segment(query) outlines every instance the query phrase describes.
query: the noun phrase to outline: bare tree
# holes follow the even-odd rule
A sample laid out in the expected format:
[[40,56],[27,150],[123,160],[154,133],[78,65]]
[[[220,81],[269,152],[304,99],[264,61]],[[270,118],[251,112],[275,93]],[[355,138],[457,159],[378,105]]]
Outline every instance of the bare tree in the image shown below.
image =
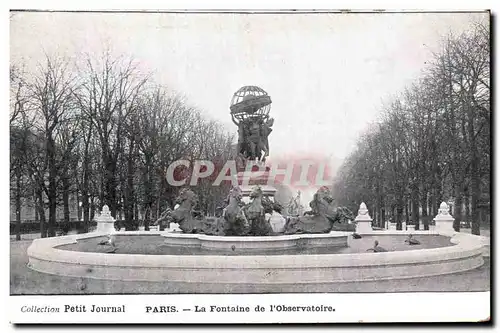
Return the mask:
[[[51,59],[48,55],[44,64],[39,65],[38,71],[33,77],[29,87],[32,98],[33,109],[37,114],[36,120],[39,132],[43,133],[44,137],[45,151],[45,156],[47,171],[47,178],[48,186],[45,186],[45,175],[39,175],[38,180],[38,186],[45,190],[48,201],[49,214],[48,227],[48,236],[55,236],[56,215],[57,203],[57,188],[59,177],[58,172],[59,166],[58,162],[56,137],[61,130],[68,126],[74,107],[72,91],[74,90],[74,77],[70,71],[68,62],[62,59]],[[64,159],[59,161],[65,163]]]

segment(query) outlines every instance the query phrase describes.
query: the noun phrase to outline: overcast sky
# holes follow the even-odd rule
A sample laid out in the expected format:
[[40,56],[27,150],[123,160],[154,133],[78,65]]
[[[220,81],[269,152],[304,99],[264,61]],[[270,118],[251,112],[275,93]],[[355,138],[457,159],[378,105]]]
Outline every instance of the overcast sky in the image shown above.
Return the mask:
[[15,13],[11,19],[11,59],[18,62],[21,57],[29,65],[43,59],[43,53],[71,56],[84,52],[99,54],[108,44],[115,54],[124,54],[138,60],[143,68],[154,72],[155,80],[185,95],[191,103],[226,125],[228,129],[236,132],[236,127],[230,122],[229,105],[233,93],[243,85],[258,85],[269,93],[273,101],[271,113],[275,119],[274,130],[269,138],[271,156],[311,154],[328,157],[335,163],[340,162],[354,147],[359,134],[380,110],[382,103],[414,80],[439,48],[440,40],[450,32],[459,33],[467,29],[471,22],[487,18],[486,14],[446,13],[366,14],[236,14],[59,13]]

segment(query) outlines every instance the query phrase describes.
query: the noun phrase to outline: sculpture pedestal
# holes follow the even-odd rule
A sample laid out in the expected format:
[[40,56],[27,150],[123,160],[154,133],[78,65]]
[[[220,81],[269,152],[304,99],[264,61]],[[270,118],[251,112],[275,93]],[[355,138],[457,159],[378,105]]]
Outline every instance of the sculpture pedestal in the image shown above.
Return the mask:
[[370,219],[368,220],[355,220],[356,224],[356,233],[360,234],[363,233],[369,233],[373,231],[371,223],[372,223],[372,220]]
[[114,226],[115,220],[111,215],[109,209],[108,205],[104,205],[101,214],[96,218],[97,226],[96,232],[100,233],[104,233],[108,234],[113,233],[116,231]]
[[241,171],[237,173],[237,181],[242,193],[242,199],[244,203],[249,203],[250,199],[249,197],[252,190],[257,184],[261,189],[264,196],[266,196],[274,202],[274,197],[277,190],[274,186],[268,184],[269,175],[269,171],[266,167],[266,171]]
[[112,233],[116,231],[114,225],[114,221],[111,222],[105,221],[101,222],[98,222],[96,231],[100,233]]
[[453,227],[454,220],[453,216],[450,215],[448,205],[444,202],[442,202],[438,211],[438,215],[434,218],[435,224],[435,231],[439,233],[450,234],[456,233]]
[[359,208],[357,217],[355,218],[356,228],[356,233],[360,234],[365,233],[371,233],[373,230],[371,225],[372,221],[365,203],[364,202],[360,204],[360,208]]
[[436,217],[434,220],[436,223],[435,227],[435,231],[439,232],[448,233],[454,233],[455,231],[453,227],[454,219],[453,217],[449,218],[440,218]]

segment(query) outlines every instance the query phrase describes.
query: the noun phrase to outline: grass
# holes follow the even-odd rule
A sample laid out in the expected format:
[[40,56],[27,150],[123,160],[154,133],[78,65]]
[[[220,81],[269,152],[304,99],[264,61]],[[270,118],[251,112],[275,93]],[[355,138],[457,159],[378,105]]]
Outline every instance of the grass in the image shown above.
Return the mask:
[[161,282],[131,282],[64,277],[36,272],[27,267],[28,258],[26,252],[31,240],[10,241],[10,293],[14,295],[31,294],[157,294],[206,293],[206,289],[213,293],[267,293],[280,292],[284,293],[305,292],[357,293],[382,292],[440,292],[463,291],[490,291],[490,263],[489,258],[485,258],[485,264],[481,267],[467,272],[431,277],[384,281],[306,285],[296,284],[281,286],[278,291],[276,287],[267,285],[259,286],[248,284],[235,284],[219,285],[182,283],[165,281]]

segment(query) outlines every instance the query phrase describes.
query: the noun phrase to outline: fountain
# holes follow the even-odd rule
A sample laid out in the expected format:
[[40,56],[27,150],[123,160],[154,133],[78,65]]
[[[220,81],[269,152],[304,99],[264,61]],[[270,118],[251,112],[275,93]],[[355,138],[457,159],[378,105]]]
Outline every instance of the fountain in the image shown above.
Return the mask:
[[[453,217],[449,213],[445,202],[441,205],[434,230],[410,232],[422,242],[410,248],[405,244],[409,231],[373,230],[367,204],[361,203],[353,224],[339,222],[353,219],[352,213],[343,207],[335,207],[328,186],[318,190],[310,204],[311,210],[297,215],[298,204],[292,216],[282,217],[279,203],[274,198],[277,189],[268,183],[270,169],[264,165],[269,153],[268,137],[274,122],[269,116],[271,97],[259,87],[247,86],[235,92],[230,108],[233,121],[238,127],[239,138],[237,147],[238,163],[237,184],[230,191],[221,217],[214,219],[205,218],[195,211],[198,198],[195,192],[188,188],[180,190],[175,209],[165,211],[157,221],[158,231],[113,231],[114,219],[105,205],[98,219],[97,231],[86,234],[35,239],[28,250],[29,267],[40,272],[75,277],[132,281],[174,282],[195,283],[210,289],[210,284],[244,284],[277,286],[291,284],[298,286],[324,283],[358,281],[369,281],[408,278],[455,273],[473,269],[483,265],[483,245],[480,237],[456,232],[452,228]],[[98,245],[112,233],[115,253],[104,253]],[[375,242],[385,248],[388,252],[372,253],[365,250]],[[346,230],[339,230],[338,225],[345,225]],[[358,237],[351,236],[355,230]]]

